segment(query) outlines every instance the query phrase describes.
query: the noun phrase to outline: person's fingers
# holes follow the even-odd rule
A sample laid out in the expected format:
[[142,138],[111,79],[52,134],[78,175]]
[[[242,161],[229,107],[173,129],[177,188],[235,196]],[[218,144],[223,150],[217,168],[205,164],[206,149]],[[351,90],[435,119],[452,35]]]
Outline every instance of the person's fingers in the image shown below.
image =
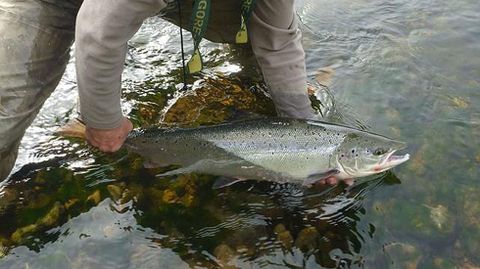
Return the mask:
[[126,122],[127,122],[126,127],[126,132],[125,137],[127,136],[129,132],[133,130],[133,125],[131,121],[129,119],[125,118]]
[[348,178],[350,179],[345,179],[344,181],[346,185],[350,186],[353,185],[354,181],[354,179],[352,178]]
[[330,177],[326,179],[326,183],[330,185],[335,185],[339,182],[338,181],[335,177]]

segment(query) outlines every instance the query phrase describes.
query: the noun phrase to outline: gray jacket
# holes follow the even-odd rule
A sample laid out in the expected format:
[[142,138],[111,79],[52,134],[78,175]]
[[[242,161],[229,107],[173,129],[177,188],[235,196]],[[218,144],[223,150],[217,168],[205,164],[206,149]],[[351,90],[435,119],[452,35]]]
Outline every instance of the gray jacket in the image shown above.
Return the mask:
[[[81,117],[88,126],[101,129],[109,129],[118,127],[123,116],[121,110],[121,76],[127,50],[127,42],[137,31],[145,19],[158,13],[168,6],[168,0],[84,0],[76,20],[75,47],[76,61]],[[279,115],[300,118],[313,118],[315,114],[310,104],[306,89],[305,55],[301,43],[301,34],[298,29],[294,8],[294,0],[257,0],[256,7],[249,22],[249,36],[251,45],[264,76]],[[231,42],[240,26],[240,0],[212,0],[212,16],[206,38],[218,42]],[[182,0],[187,19],[191,11],[191,0]]]

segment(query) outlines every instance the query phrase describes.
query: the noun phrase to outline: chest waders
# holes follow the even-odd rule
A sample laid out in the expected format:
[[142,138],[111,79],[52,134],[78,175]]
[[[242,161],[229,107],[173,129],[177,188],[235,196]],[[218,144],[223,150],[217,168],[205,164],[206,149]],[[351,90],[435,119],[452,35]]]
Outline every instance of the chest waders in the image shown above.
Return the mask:
[[[203,68],[203,63],[200,51],[199,46],[206,32],[211,14],[211,0],[195,0],[192,10],[192,14],[190,22],[190,27],[194,43],[194,48],[192,56],[188,62],[186,67],[188,73],[192,74],[201,71]],[[256,0],[243,0],[241,8],[241,26],[236,35],[235,39],[235,43],[240,44],[244,44],[248,42],[248,38],[247,25],[250,17],[254,9]]]

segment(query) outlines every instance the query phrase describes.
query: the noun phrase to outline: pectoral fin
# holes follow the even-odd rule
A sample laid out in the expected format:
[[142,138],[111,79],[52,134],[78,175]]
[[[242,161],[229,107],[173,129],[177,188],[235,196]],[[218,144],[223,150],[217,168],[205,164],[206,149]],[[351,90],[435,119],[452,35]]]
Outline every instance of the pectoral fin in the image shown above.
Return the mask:
[[143,163],[143,166],[148,169],[160,167],[164,166],[168,166],[157,162],[149,160],[145,160]]
[[158,174],[157,173],[156,177],[163,177],[175,175],[191,173],[194,171],[190,168],[192,167],[183,167],[185,168],[180,168],[168,171],[164,173]]
[[236,183],[243,181],[244,181],[247,179],[237,178],[219,177],[215,182],[212,187],[214,189],[218,189],[230,186]]
[[308,187],[309,187],[315,183],[323,179],[326,179],[340,173],[340,171],[336,169],[332,169],[322,173],[313,174],[303,181],[302,185]]

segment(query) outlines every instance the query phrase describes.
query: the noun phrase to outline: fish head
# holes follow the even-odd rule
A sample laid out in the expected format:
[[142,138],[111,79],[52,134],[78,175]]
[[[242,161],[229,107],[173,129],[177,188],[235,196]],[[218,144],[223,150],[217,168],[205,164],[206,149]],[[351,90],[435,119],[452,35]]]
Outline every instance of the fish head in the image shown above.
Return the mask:
[[367,132],[360,131],[347,134],[333,156],[334,160],[340,172],[337,176],[342,179],[368,176],[382,172],[392,168],[408,160],[410,154],[398,155],[393,155],[396,151],[404,149],[406,146],[405,142],[396,141],[383,136]]

